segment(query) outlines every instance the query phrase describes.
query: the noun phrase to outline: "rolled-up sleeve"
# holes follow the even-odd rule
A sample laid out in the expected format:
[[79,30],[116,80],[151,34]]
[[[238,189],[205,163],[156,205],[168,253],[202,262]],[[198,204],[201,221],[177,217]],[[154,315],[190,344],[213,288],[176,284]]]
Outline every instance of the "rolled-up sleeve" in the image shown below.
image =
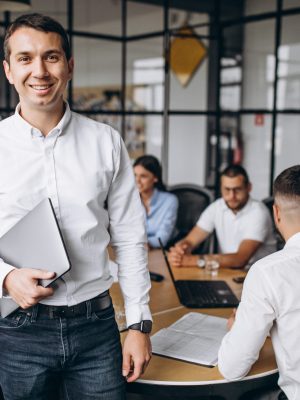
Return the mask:
[[260,350],[264,343],[275,318],[275,314],[270,297],[272,297],[271,289],[266,283],[268,279],[260,269],[257,262],[249,272],[245,281],[243,291],[241,302],[237,310],[235,322],[231,330],[224,336],[218,355],[218,367],[222,375],[229,380],[237,380],[243,378],[249,371],[251,367],[258,358]]
[[198,220],[196,225],[203,230],[209,233],[213,232],[215,228],[215,222],[216,206],[216,202],[214,202],[207,207],[200,216],[199,220]]
[[147,319],[152,319],[148,304],[149,300],[149,291],[151,286],[147,262],[146,235],[144,217],[143,211],[139,194],[136,188],[135,183],[132,166],[126,148],[120,137],[116,146],[115,163],[115,173],[110,188],[107,200],[108,211],[110,220],[110,227],[111,245],[114,250],[118,267],[118,278],[124,299],[126,318],[128,326],[139,321]]

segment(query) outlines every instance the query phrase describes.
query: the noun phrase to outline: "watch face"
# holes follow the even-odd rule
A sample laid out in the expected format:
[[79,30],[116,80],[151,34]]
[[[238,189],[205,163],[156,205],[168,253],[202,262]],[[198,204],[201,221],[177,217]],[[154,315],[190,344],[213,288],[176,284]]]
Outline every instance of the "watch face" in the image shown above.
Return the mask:
[[141,331],[144,333],[150,333],[152,328],[152,321],[148,320],[144,320],[143,322],[142,320],[142,324]]
[[197,266],[200,268],[204,268],[205,266],[205,260],[203,258],[199,258],[197,261]]

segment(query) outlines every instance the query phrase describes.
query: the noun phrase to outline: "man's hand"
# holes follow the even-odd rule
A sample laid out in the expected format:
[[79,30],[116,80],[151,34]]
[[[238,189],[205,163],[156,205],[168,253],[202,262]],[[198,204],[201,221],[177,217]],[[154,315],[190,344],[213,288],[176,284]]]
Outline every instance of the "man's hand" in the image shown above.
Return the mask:
[[197,263],[199,259],[199,256],[197,255],[184,255],[182,259],[181,267],[193,267],[193,268],[197,267]]
[[124,342],[123,349],[123,363],[122,370],[123,376],[127,378],[127,382],[132,382],[139,378],[144,372],[151,358],[151,344],[149,335],[138,331],[129,329],[127,336]]
[[235,318],[237,309],[235,308],[234,308],[232,313],[227,322],[227,329],[230,330],[231,330],[232,327],[235,321]]
[[3,283],[3,287],[13,299],[21,308],[25,309],[29,307],[33,306],[43,299],[53,294],[53,288],[45,288],[39,284],[39,280],[46,279],[51,279],[55,277],[55,273],[36,269],[23,268],[21,269],[15,269],[10,272],[5,278]]
[[175,246],[171,247],[168,254],[168,259],[171,265],[175,267],[181,267],[182,265],[184,255],[190,252],[190,246],[187,242],[183,241],[181,241],[177,243],[176,242]]

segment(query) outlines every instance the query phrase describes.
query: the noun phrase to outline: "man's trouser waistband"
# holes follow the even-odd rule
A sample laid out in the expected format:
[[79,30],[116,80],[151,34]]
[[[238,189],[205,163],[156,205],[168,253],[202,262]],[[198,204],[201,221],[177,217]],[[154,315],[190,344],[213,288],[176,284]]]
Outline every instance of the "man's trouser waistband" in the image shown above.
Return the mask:
[[[39,316],[44,315],[49,317],[50,319],[62,317],[63,318],[70,318],[83,315],[86,315],[88,311],[92,313],[103,310],[109,307],[112,303],[112,301],[108,290],[98,296],[89,300],[85,301],[73,306],[56,306],[41,304],[36,305],[38,306],[37,315]],[[21,310],[25,312],[30,312],[33,308],[33,307],[29,308],[31,309]]]

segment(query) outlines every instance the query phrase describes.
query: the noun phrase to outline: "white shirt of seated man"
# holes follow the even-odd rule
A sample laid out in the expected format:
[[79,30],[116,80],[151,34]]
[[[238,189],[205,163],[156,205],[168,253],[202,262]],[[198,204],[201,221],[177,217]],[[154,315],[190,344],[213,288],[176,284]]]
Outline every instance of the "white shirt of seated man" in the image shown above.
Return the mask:
[[[251,198],[250,194],[252,186],[245,171],[241,168],[241,173],[235,174],[231,177],[226,175],[227,168],[221,177],[221,190],[222,198],[217,200],[209,206],[201,215],[196,225],[187,236],[170,249],[169,256],[169,260],[174,267],[189,266],[193,267],[199,265],[199,255],[190,255],[191,251],[201,243],[215,230],[219,245],[219,253],[200,256],[204,261],[211,260],[219,261],[220,267],[239,268],[247,266],[256,260],[266,255],[276,251],[276,243],[273,231],[273,226],[270,214],[268,210],[264,204]],[[239,171],[240,167],[232,166],[231,169]]]

